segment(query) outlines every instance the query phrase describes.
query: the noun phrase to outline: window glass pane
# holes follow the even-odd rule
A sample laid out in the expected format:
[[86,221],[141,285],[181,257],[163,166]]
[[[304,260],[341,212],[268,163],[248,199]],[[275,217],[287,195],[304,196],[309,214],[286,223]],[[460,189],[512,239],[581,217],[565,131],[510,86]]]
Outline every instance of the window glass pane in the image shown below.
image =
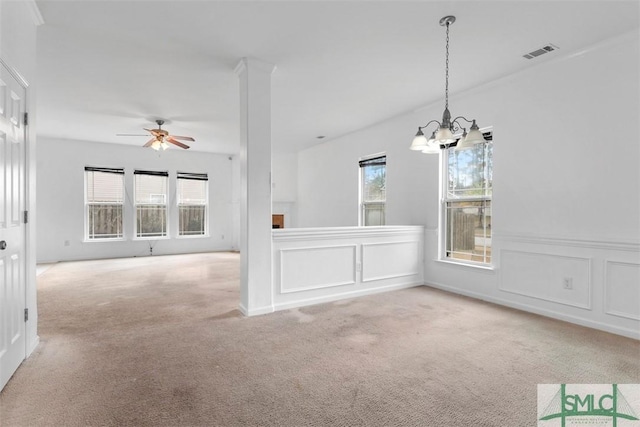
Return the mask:
[[446,202],[447,229],[446,242],[446,255],[450,258],[487,263],[491,263],[491,200],[481,201]]
[[447,150],[447,157],[448,175],[446,183],[447,185],[447,198],[474,197],[482,197],[491,196],[492,190],[492,143],[485,144],[477,144],[472,148],[460,151],[456,151],[452,149]]
[[179,206],[179,235],[205,235],[205,206],[201,205],[197,205],[195,206]]
[[122,226],[123,222],[122,215],[123,209],[122,205],[98,204],[90,204],[88,207],[88,239],[105,238],[122,238],[123,234]]
[[166,205],[161,205],[146,204],[137,206],[137,237],[159,237],[166,236]]
[[386,200],[386,165],[376,165],[372,166],[366,166],[362,168],[363,174],[363,202],[384,201]]
[[378,226],[385,225],[385,203],[364,203],[364,226]]

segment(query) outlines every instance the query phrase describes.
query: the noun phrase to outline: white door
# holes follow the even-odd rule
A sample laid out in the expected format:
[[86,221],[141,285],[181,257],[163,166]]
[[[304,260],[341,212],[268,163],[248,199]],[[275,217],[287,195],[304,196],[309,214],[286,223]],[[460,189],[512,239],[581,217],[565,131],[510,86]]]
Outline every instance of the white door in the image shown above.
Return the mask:
[[26,247],[26,226],[24,222],[25,200],[25,129],[24,118],[26,90],[0,61],[0,390],[2,389],[26,356],[25,323],[26,291],[26,265],[25,261]]

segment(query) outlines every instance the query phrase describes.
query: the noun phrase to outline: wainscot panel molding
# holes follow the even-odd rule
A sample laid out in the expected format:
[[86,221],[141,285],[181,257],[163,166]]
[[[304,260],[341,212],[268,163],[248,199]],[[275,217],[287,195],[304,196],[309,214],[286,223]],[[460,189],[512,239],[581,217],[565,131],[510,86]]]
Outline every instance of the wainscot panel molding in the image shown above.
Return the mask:
[[362,245],[362,282],[367,282],[385,279],[416,275],[421,266],[420,259],[420,248],[417,240],[412,241],[406,241],[382,243],[371,243]]
[[424,228],[420,226],[385,226],[379,227],[348,227],[285,229],[272,229],[273,243],[273,301],[275,310],[280,310],[416,286],[424,284]]
[[605,299],[605,307],[604,309],[606,314],[635,320],[640,320],[640,264],[625,262],[621,262],[610,260],[605,260],[605,278],[604,285]]
[[[573,238],[565,236],[537,236],[527,233],[508,233],[493,231],[494,266],[495,276],[473,268],[454,268],[437,261],[438,234],[436,229],[428,229],[425,235],[425,281],[426,285],[477,298],[625,336],[640,339],[640,245],[637,240],[612,237],[598,238]],[[571,279],[571,289],[565,289],[564,279]]]
[[[280,293],[298,292],[315,289],[356,284],[356,253],[357,247],[354,243],[349,245],[341,245],[287,249],[280,250]],[[319,265],[331,267],[319,269],[315,267]]]
[[[498,288],[503,291],[584,309],[591,310],[591,259],[589,258],[528,252],[512,250],[501,250],[501,265]],[[565,288],[564,280],[570,281],[570,289]]]

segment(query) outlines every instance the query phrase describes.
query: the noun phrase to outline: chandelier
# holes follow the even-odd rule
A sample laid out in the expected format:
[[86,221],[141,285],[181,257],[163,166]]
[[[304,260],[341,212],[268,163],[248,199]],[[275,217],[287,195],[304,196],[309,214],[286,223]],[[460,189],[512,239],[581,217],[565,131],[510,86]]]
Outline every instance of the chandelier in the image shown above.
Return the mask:
[[[446,26],[446,52],[445,63],[446,67],[445,80],[445,107],[442,118],[442,121],[432,120],[425,125],[419,127],[410,147],[411,150],[422,151],[423,153],[434,154],[439,153],[440,148],[445,149],[451,146],[451,144],[457,141],[456,150],[461,150],[469,148],[478,143],[486,142],[477,124],[475,119],[469,120],[462,116],[457,116],[452,120],[448,107],[449,89],[449,28],[456,20],[455,16],[445,16],[439,20],[440,26]],[[437,128],[432,133],[429,139],[425,137],[423,130],[432,124],[437,124]],[[469,132],[461,125],[461,121],[471,124]],[[463,132],[460,137],[454,136],[461,128]]]

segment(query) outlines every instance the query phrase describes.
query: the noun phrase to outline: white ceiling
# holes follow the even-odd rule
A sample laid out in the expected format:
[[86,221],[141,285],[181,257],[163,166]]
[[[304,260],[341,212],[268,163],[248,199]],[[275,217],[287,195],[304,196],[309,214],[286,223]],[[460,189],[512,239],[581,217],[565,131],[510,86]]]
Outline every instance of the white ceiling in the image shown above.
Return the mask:
[[[277,65],[272,81],[273,148],[277,152],[293,152],[321,142],[316,137],[323,134],[328,140],[444,98],[444,28],[437,23],[442,16],[454,14],[458,21],[451,27],[450,90],[451,95],[550,59],[573,52],[639,27],[639,1],[624,1],[228,1],[92,1],[39,0],[38,4],[46,24],[38,28],[38,136],[137,145],[146,143],[146,137],[117,137],[117,133],[144,133],[141,128],[153,126],[156,118],[166,119],[166,128],[176,135],[193,135],[192,150],[234,154],[239,151],[239,110],[238,79],[233,70],[242,57],[254,57]],[[521,55],[550,43],[560,46],[560,50],[533,60],[524,59]],[[408,142],[414,129],[406,129]]]

